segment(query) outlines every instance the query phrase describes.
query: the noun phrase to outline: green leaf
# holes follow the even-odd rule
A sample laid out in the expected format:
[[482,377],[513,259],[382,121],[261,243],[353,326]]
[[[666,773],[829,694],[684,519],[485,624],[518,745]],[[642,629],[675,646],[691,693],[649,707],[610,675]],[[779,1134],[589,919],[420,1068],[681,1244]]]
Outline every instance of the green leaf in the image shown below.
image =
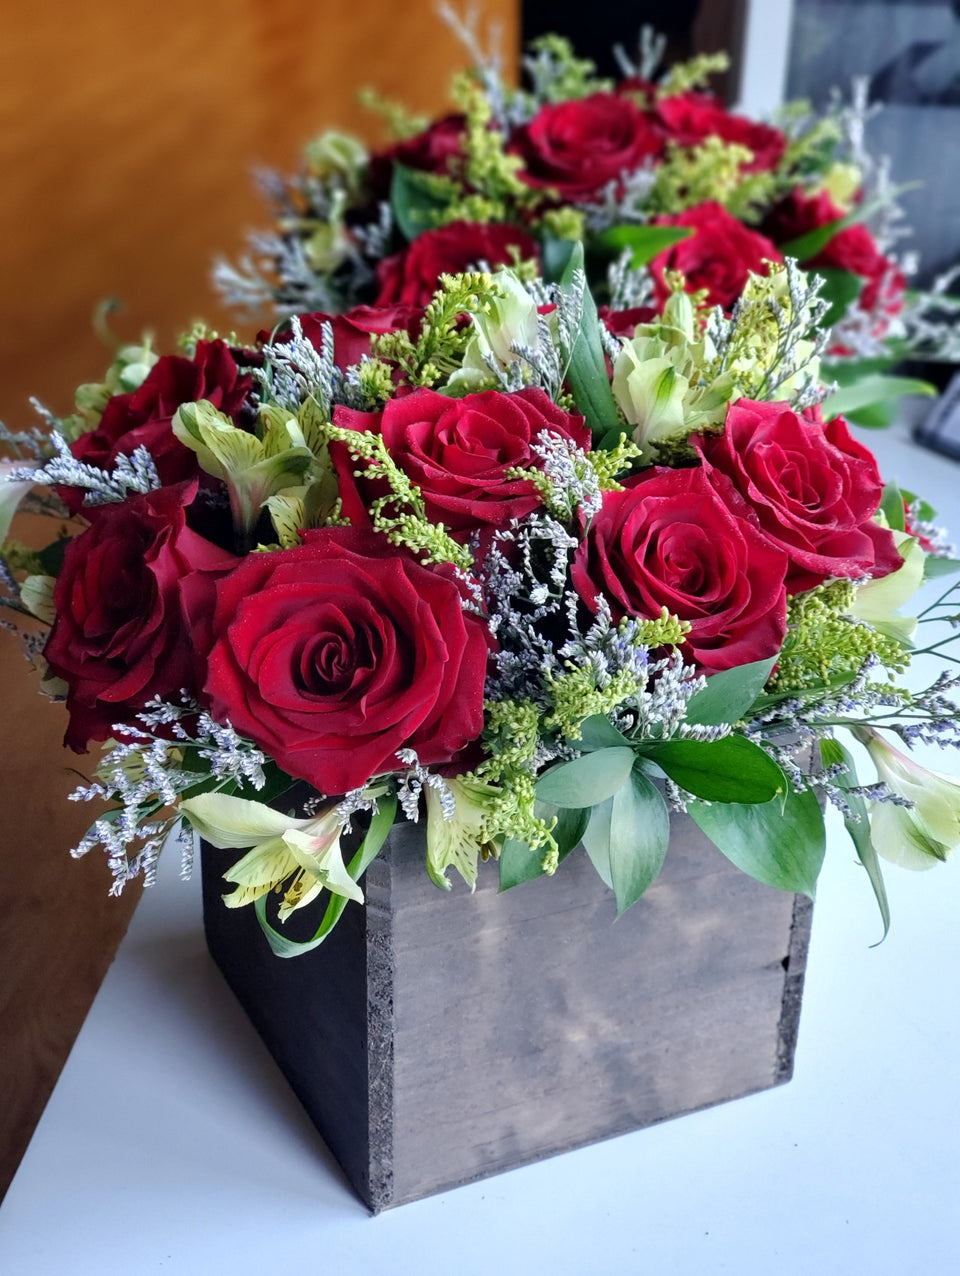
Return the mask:
[[841,320],[855,300],[859,297],[865,282],[863,278],[851,272],[832,267],[817,268],[817,274],[823,277],[825,283],[819,295],[831,304],[823,320],[823,327],[829,327],[835,325]]
[[639,750],[680,786],[695,796],[712,802],[742,804],[766,803],[785,794],[787,790],[786,778],[777,763],[760,746],[740,735],[731,735],[713,742],[677,739],[656,743],[644,743]]
[[825,767],[839,765],[845,768],[834,777],[835,783],[846,792],[846,797],[854,819],[844,817],[844,825],[854,845],[861,863],[866,870],[880,911],[883,927],[882,942],[889,932],[890,922],[889,904],[884,883],[878,854],[873,845],[870,834],[870,826],[866,802],[862,796],[848,791],[859,784],[854,760],[850,754],[839,742],[832,738],[825,738],[820,741],[821,758]]
[[891,529],[901,532],[905,531],[905,510],[903,496],[895,481],[891,481],[884,485],[880,507]]
[[594,237],[590,245],[617,255],[625,249],[632,249],[631,267],[636,270],[645,265],[660,253],[674,244],[691,236],[694,232],[694,227],[653,226],[649,225],[622,225],[612,227]]
[[390,201],[396,223],[409,242],[425,231],[437,225],[437,214],[442,213],[451,200],[449,194],[441,194],[434,176],[411,169],[401,164],[395,164],[391,182]]
[[924,579],[931,579],[960,572],[960,560],[926,554],[924,562]]
[[662,794],[648,778],[635,768],[626,784],[613,796],[609,826],[608,863],[619,916],[642,895],[659,874],[668,848],[670,831],[668,810]]
[[583,845],[598,874],[608,888],[612,889],[612,879],[610,863],[610,839],[613,796],[595,805],[589,813],[589,820],[583,835]]
[[542,277],[546,283],[556,283],[560,281],[569,263],[574,247],[574,241],[559,239],[550,235],[545,235],[541,242],[541,259]]
[[[310,940],[299,942],[290,940],[271,925],[266,916],[267,896],[262,896],[253,903],[258,921],[274,954],[284,958],[296,957],[317,948],[334,928],[348,902],[343,895],[331,895],[319,928]],[[363,842],[346,867],[351,878],[357,882],[380,851],[394,823],[397,807],[396,796],[389,795],[380,799]]]
[[713,674],[708,678],[706,687],[694,695],[688,703],[686,719],[690,724],[715,725],[738,722],[743,718],[763,690],[777,660],[776,655],[766,660],[751,663]]
[[[578,410],[584,417],[593,434],[595,444],[609,435],[620,420],[619,412],[611,390],[600,333],[600,324],[595,303],[589,289],[585,288],[579,325],[566,371],[566,376]],[[571,296],[574,273],[584,267],[583,244],[575,243],[561,281],[561,289],[567,296]]]
[[848,415],[860,409],[899,398],[904,395],[922,395],[931,396],[936,394],[936,388],[929,383],[920,379],[873,374],[852,385],[843,387],[825,401],[824,416],[829,419],[842,415]]
[[693,820],[727,858],[747,874],[770,886],[814,897],[817,878],[825,853],[825,835],[823,815],[815,795],[810,789],[800,793],[790,787],[783,805],[778,798],[768,803],[747,805],[692,803],[687,810]]
[[[532,849],[525,843],[509,838],[502,847],[499,859],[500,891],[504,891],[524,881],[532,880],[543,875],[544,848]],[[558,857],[561,862],[581,841],[589,819],[589,809],[573,809],[557,808],[549,804],[537,802],[535,809],[536,816],[548,820],[556,816],[557,822],[552,831],[558,847]]]
[[569,808],[583,808],[595,806],[614,794],[628,778],[634,761],[634,751],[628,747],[601,748],[553,768],[540,778],[536,786],[536,796],[538,800]]
[[592,751],[612,747],[631,747],[627,738],[609,722],[604,715],[595,715],[587,719],[581,724],[582,734],[580,746],[583,752]]
[[71,543],[72,537],[62,536],[37,553],[46,574],[54,577],[58,576],[63,564],[64,557],[67,546]]

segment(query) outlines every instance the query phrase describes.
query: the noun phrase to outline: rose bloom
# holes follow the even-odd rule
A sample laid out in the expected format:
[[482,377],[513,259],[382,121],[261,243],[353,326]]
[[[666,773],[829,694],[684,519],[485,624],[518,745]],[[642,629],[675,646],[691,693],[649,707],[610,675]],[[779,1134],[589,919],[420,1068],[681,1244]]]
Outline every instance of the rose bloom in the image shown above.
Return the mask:
[[668,138],[685,148],[697,146],[710,136],[715,136],[727,143],[735,143],[750,149],[754,158],[742,167],[745,172],[766,171],[775,168],[782,158],[786,148],[786,136],[778,129],[729,112],[719,99],[711,95],[692,92],[660,100],[656,105],[655,114]]
[[[358,306],[342,314],[312,313],[299,316],[303,335],[319,352],[323,346],[323,324],[329,323],[332,331],[335,365],[342,370],[361,361],[362,357],[371,355],[371,335],[403,330],[413,338],[418,331],[424,313],[421,307],[396,304],[379,306]],[[259,343],[266,344],[273,340],[289,340],[289,328],[283,328],[275,339],[271,330],[260,330],[257,339]]]
[[197,492],[195,480],[90,509],[91,526],[68,542],[54,594],[56,617],[43,654],[53,673],[67,682],[70,720],[65,742],[79,752],[92,740],[107,740],[115,723],[126,722],[154,696],[168,697],[194,688],[194,652],[185,630],[179,586],[188,575],[229,571],[237,560],[186,526],[186,507]]
[[[130,455],[140,446],[146,447],[154,459],[162,483],[176,483],[199,472],[195,453],[181,444],[171,429],[172,418],[182,404],[204,399],[237,422],[252,385],[250,376],[241,374],[227,344],[219,341],[197,341],[194,357],[164,356],[159,359],[139,388],[132,393],[113,396],[107,404],[98,427],[94,431],[81,435],[71,446],[72,453],[78,460],[109,470],[113,468],[119,455]],[[75,500],[67,499],[74,513],[81,506],[82,494]]]
[[446,764],[481,733],[488,636],[485,622],[465,612],[451,569],[425,567],[368,530],[330,528],[305,532],[302,547],[246,556],[235,570],[215,583],[201,582],[186,594],[197,646],[208,653],[203,694],[215,717],[229,722],[271,756],[282,769],[330,796],[362,787],[373,776],[397,768],[396,750],[411,747],[424,765]]
[[444,273],[455,274],[478,267],[481,262],[493,268],[503,265],[512,265],[517,255],[522,260],[532,258],[539,261],[539,249],[536,241],[524,231],[509,225],[458,221],[420,235],[405,249],[382,260],[377,267],[377,278],[380,289],[375,305],[388,306],[398,303],[409,306],[427,306],[439,284],[439,276]]
[[[880,251],[872,234],[863,223],[855,223],[835,233],[826,246],[815,255],[800,262],[804,269],[833,268],[847,271],[863,278],[865,282],[858,304],[861,309],[871,312],[879,303],[890,316],[902,310],[906,281],[896,265]],[[807,233],[844,217],[844,211],[834,203],[827,190],[808,197],[798,187],[771,211],[764,223],[764,230],[777,244],[785,244]]]
[[706,675],[776,655],[782,644],[786,627],[785,556],[752,522],[738,495],[730,488],[721,495],[701,468],[678,469],[655,467],[628,481],[622,491],[605,493],[601,510],[593,518],[571,564],[572,581],[582,601],[594,612],[598,594],[609,603],[614,617],[658,618],[663,607],[692,625],[681,652]]
[[542,106],[530,123],[514,130],[508,148],[523,159],[525,167],[519,176],[531,186],[553,188],[565,200],[589,199],[610,182],[638,169],[646,159],[661,154],[663,142],[662,133],[646,114],[628,97],[600,92],[582,99]]
[[448,175],[456,164],[464,159],[463,144],[466,118],[461,114],[452,114],[436,121],[423,131],[387,150],[371,155],[367,176],[367,186],[373,198],[388,200],[394,164],[398,163],[407,168],[434,174]]
[[661,307],[669,298],[671,292],[664,279],[665,271],[676,270],[685,274],[688,293],[706,289],[707,303],[729,310],[742,293],[750,273],[765,274],[764,261],[782,262],[781,255],[772,242],[763,235],[747,228],[718,203],[710,201],[675,215],[656,217],[653,223],[666,226],[693,227],[694,234],[656,255],[650,263],[657,300]]
[[[368,414],[341,407],[335,408],[334,423],[342,427],[380,432],[393,460],[421,490],[429,520],[442,523],[456,535],[485,527],[500,528],[542,506],[542,495],[530,480],[510,474],[510,470],[542,468],[542,462],[531,449],[544,429],[588,450],[592,439],[582,417],[563,412],[540,388],[527,388],[510,394],[490,390],[454,399],[426,388],[388,402],[381,414]],[[357,466],[342,443],[331,448],[339,479],[343,514],[354,523],[367,523],[369,502],[387,489],[355,477]]]
[[749,506],[766,537],[790,556],[787,586],[789,593],[805,592],[830,577],[881,577],[903,565],[891,532],[879,526],[873,519],[881,501],[883,486],[873,455],[851,436],[842,417],[825,425],[811,416],[796,414],[784,403],[741,400],[729,407],[723,435],[694,438],[710,481],[732,482]]

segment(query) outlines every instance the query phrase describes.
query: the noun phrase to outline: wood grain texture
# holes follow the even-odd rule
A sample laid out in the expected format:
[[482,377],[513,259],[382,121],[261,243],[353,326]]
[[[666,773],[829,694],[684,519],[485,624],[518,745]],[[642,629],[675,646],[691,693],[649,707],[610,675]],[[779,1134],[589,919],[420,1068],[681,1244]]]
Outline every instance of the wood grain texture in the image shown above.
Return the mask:
[[539,880],[499,895],[495,866],[486,866],[474,895],[459,884],[447,895],[433,888],[423,870],[423,829],[401,823],[366,875],[366,911],[348,908],[343,929],[308,956],[279,962],[261,939],[251,910],[227,911],[220,902],[220,874],[235,853],[204,851],[205,917],[211,952],[356,1189],[374,1211],[785,1081],[791,1074],[811,910],[792,896],[762,886],[735,869],[687,818],[673,820],[670,850],[659,881],[614,925],[615,903],[581,851],[569,856],[553,880]]
[[[251,165],[294,168],[304,141],[324,127],[340,126],[376,141],[381,125],[354,101],[363,84],[433,115],[446,109],[449,75],[468,61],[462,48],[433,15],[433,0],[412,0],[401,8],[378,0],[271,0],[211,0],[200,6],[189,0],[102,0],[88,6],[6,0],[0,50],[0,162],[4,176],[0,231],[3,320],[0,329],[0,418],[16,429],[35,423],[26,399],[34,393],[57,412],[70,411],[74,386],[101,377],[110,355],[92,332],[91,313],[105,297],[121,298],[125,308],[112,325],[126,341],[151,327],[163,350],[198,316],[228,331],[236,322],[216,306],[207,280],[215,254],[237,255],[248,228],[267,224],[267,214],[251,181]],[[67,804],[69,758],[59,751],[64,712],[37,698],[14,640],[0,633],[0,680],[4,709],[0,748],[0,802],[6,818],[0,848],[0,1014],[0,1193],[8,1182],[129,917],[136,893],[119,902],[107,900],[105,866],[93,859],[73,865],[65,854],[88,823],[89,811]],[[513,58],[517,23],[512,0],[485,0],[485,11],[504,25],[506,57]]]

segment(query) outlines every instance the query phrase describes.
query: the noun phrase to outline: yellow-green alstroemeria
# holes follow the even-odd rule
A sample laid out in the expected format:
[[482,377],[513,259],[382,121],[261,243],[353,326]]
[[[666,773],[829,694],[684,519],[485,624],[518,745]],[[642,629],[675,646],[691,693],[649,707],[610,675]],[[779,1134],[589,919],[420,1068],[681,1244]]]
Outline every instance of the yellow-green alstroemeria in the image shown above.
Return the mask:
[[851,615],[906,646],[911,644],[918,622],[916,618],[899,616],[898,612],[916,593],[923,582],[925,554],[916,538],[895,529],[892,533],[898,551],[903,559],[903,566],[886,576],[871,580],[857,589],[854,602],[850,610]]
[[904,806],[889,802],[870,802],[871,839],[878,854],[889,861],[910,869],[921,870],[928,869],[943,861],[960,846],[960,781],[919,765],[871,728],[854,728],[854,735],[868,750],[881,780],[895,793],[911,802],[913,806]]
[[225,880],[235,884],[237,889],[222,898],[228,907],[241,907],[274,890],[280,891],[286,881],[293,876],[279,909],[280,921],[310,902],[323,890],[363,903],[362,890],[350,876],[343,861],[339,840],[345,828],[335,806],[330,806],[314,818],[294,818],[261,803],[217,793],[207,793],[183,801],[181,811],[200,835],[218,848],[252,848],[223,874]]

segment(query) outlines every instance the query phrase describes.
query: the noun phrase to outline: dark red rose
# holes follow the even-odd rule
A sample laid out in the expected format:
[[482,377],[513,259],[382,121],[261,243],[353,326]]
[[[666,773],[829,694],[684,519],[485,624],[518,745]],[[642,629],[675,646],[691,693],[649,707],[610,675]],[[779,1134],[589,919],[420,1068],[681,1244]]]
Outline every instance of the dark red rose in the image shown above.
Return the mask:
[[[335,365],[341,369],[360,362],[362,356],[371,354],[371,335],[403,330],[413,337],[418,333],[423,314],[422,307],[396,304],[380,306],[358,306],[342,314],[312,313],[299,316],[304,337],[320,352],[323,345],[323,323],[329,323],[332,329]],[[259,331],[257,341],[263,344],[270,342],[273,334],[267,329]],[[289,328],[284,328],[275,339],[289,339]]]
[[367,178],[367,187],[375,199],[389,199],[394,163],[414,170],[441,175],[454,175],[464,159],[463,145],[465,129],[465,117],[461,114],[454,114],[437,120],[422,132],[384,151],[371,155]]
[[636,170],[648,159],[662,153],[663,139],[661,131],[630,97],[606,93],[597,93],[582,99],[542,106],[531,122],[515,130],[511,136],[509,149],[523,158],[525,169],[518,175],[531,186],[553,188],[565,200],[587,199],[599,193],[608,183]]
[[723,142],[742,145],[752,151],[753,159],[742,166],[745,172],[767,171],[775,168],[782,158],[786,148],[786,137],[780,130],[728,111],[719,99],[711,95],[692,92],[659,100],[654,113],[668,138],[685,148],[697,146],[710,136],[719,137]]
[[70,720],[65,743],[82,752],[90,741],[108,739],[115,723],[126,722],[154,696],[169,697],[195,688],[194,652],[184,625],[179,586],[188,575],[227,571],[238,560],[186,527],[186,508],[198,489],[195,480],[127,498],[124,502],[90,509],[91,525],[68,543],[55,590],[56,617],[44,653],[52,672],[67,682]]
[[439,284],[439,276],[443,273],[454,274],[476,268],[482,262],[493,268],[513,264],[516,256],[523,260],[531,258],[539,260],[539,249],[536,241],[523,230],[504,224],[489,224],[458,221],[420,235],[404,250],[382,260],[377,267],[377,277],[380,289],[375,305],[384,306],[399,303],[410,306],[427,306]]
[[709,479],[730,480],[752,510],[765,536],[790,556],[787,584],[789,593],[805,592],[830,577],[884,576],[903,565],[891,533],[872,521],[881,501],[883,485],[873,455],[851,436],[842,417],[826,424],[794,412],[784,403],[741,400],[729,407],[723,435],[695,439]]
[[711,201],[694,207],[679,214],[654,218],[657,225],[693,227],[695,233],[654,257],[650,264],[658,303],[662,306],[671,295],[663,274],[668,270],[677,270],[685,274],[688,292],[706,289],[708,305],[719,305],[728,311],[743,292],[749,273],[765,274],[764,261],[782,262],[781,254],[767,237],[747,228],[718,203]]
[[[155,462],[163,484],[176,483],[199,473],[195,452],[181,444],[171,429],[172,419],[180,405],[205,399],[236,421],[253,383],[249,375],[241,375],[228,346],[222,341],[198,341],[194,357],[161,356],[137,391],[111,397],[96,430],[81,436],[71,446],[72,454],[79,460],[111,471],[119,455],[131,455],[140,445],[148,449]],[[75,489],[62,489],[73,513],[78,511],[84,495]]]
[[305,532],[303,547],[250,555],[212,587],[204,584],[187,596],[190,615],[198,617],[198,642],[211,641],[204,694],[215,717],[225,720],[267,752],[289,775],[306,780],[326,795],[342,794],[363,785],[373,776],[397,768],[396,750],[412,747],[423,764],[445,764],[481,733],[488,638],[485,622],[463,610],[459,589],[446,568],[427,568],[370,532],[349,527]]
[[656,308],[644,306],[631,308],[619,311],[612,311],[607,305],[602,305],[598,311],[599,317],[609,332],[614,336],[627,339],[633,339],[637,325],[652,322],[657,318]]
[[[488,527],[500,528],[542,506],[542,495],[531,481],[510,475],[510,470],[542,468],[542,462],[531,449],[543,430],[558,434],[586,451],[592,439],[582,417],[565,413],[538,387],[511,393],[485,391],[454,399],[426,388],[387,403],[381,416],[336,408],[334,424],[356,429],[379,430],[393,459],[421,491],[429,518],[457,534]],[[331,448],[338,474],[343,512],[354,523],[366,523],[368,503],[382,492],[353,474],[357,467],[342,444]]]
[[676,469],[655,467],[626,482],[625,490],[605,493],[602,508],[592,520],[572,562],[572,582],[583,602],[594,612],[598,594],[609,602],[615,621],[625,616],[655,618],[664,607],[692,625],[681,651],[689,661],[708,674],[775,655],[783,643],[786,621],[785,571],[788,559],[752,523],[733,489],[721,496],[701,468]]
[[[858,275],[866,281],[858,302],[860,308],[868,312],[880,307],[888,315],[896,315],[903,307],[905,280],[897,265],[880,250],[871,232],[861,223],[855,223],[836,232],[819,253],[801,260],[804,269],[836,268]],[[764,231],[779,244],[787,244],[792,240],[843,218],[844,210],[837,206],[825,190],[808,197],[798,187],[771,211],[764,223]]]

